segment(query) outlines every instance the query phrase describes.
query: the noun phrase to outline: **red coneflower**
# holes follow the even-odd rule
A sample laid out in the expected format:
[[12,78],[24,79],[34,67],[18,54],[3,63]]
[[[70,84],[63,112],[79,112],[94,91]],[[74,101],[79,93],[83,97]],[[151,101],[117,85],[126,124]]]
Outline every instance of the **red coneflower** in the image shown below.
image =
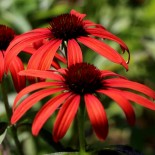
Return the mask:
[[[142,84],[135,82],[130,81],[123,77],[117,74],[110,71],[99,70],[94,66],[90,64],[84,63],[79,63],[70,66],[66,69],[60,69],[56,71],[52,70],[48,71],[30,70],[21,71],[19,74],[21,75],[37,77],[47,79],[51,79],[52,81],[45,82],[41,82],[31,85],[24,89],[16,96],[13,107],[13,114],[11,120],[12,124],[16,123],[31,107],[39,101],[48,96],[55,94],[55,97],[52,98],[44,104],[36,115],[32,127],[32,134],[37,135],[44,124],[51,115],[59,108],[60,108],[54,124],[53,133],[54,140],[58,141],[64,136],[73,120],[78,110],[80,104],[84,104],[86,108],[90,121],[97,136],[100,140],[104,140],[106,138],[108,131],[108,123],[105,111],[103,105],[97,96],[99,94],[106,95],[112,99],[121,107],[125,114],[128,122],[131,125],[133,125],[135,121],[135,114],[130,101],[135,102],[145,107],[150,109],[155,110],[155,104],[147,98],[147,96],[155,99],[155,92],[146,86]],[[22,97],[30,92],[31,95],[27,97],[19,103]],[[132,90],[139,92],[137,95],[130,90]]]
[[60,46],[62,47],[67,46],[66,57],[67,57],[68,65],[69,66],[73,64],[82,62],[83,57],[81,49],[78,43],[81,43],[90,48],[99,54],[105,57],[111,61],[123,65],[128,71],[128,66],[124,60],[117,51],[112,48],[106,44],[102,41],[96,38],[107,39],[117,42],[120,45],[123,52],[127,51],[129,55],[129,51],[128,48],[123,41],[114,35],[109,32],[102,26],[94,23],[88,20],[84,20],[85,14],[80,14],[74,10],[70,10],[72,11],[68,14],[63,14],[59,16],[52,18],[49,28],[41,28],[35,29],[21,35],[12,42],[7,51],[6,63],[9,67],[10,60],[26,47],[39,40],[46,40],[46,43],[41,46],[35,53],[31,58],[29,63],[28,68],[34,68],[34,65],[36,69],[43,70],[49,69],[55,55]]
[[[10,28],[4,25],[0,25],[0,63],[1,61],[0,68],[0,83],[1,83],[6,72],[4,65],[5,67],[5,59],[7,47],[8,47],[10,43],[15,37],[16,36],[14,31]],[[25,78],[24,76],[22,77],[18,75],[18,72],[25,69],[24,68],[24,67],[22,62],[19,57],[15,56],[14,58],[10,60],[10,65],[6,67],[8,68],[8,69],[11,73],[14,85],[17,92],[18,92],[25,87],[26,83],[25,82]]]

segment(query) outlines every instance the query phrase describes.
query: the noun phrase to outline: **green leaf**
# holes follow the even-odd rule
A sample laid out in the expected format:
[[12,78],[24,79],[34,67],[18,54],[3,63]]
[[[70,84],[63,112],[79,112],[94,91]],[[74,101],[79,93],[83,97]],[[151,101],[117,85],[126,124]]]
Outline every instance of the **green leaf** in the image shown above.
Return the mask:
[[2,143],[5,137],[6,136],[8,123],[4,122],[0,122],[0,145]]
[[6,122],[0,122],[0,135],[2,135],[5,131],[8,125],[8,123]]

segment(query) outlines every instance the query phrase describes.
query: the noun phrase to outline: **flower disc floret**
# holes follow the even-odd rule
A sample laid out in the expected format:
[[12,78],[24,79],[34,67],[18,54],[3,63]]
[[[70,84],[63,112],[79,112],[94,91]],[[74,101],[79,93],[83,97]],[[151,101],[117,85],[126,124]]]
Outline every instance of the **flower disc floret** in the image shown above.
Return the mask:
[[68,86],[70,90],[78,94],[83,94],[92,93],[96,93],[94,92],[102,87],[102,78],[100,70],[99,70],[93,65],[92,65],[85,63],[78,63],[78,64],[70,66],[66,72],[65,78],[65,82]]
[[62,15],[55,17],[54,17],[50,23],[51,27],[50,28],[55,38],[60,39],[67,40],[79,37],[80,36],[86,36],[87,34],[86,30],[84,29],[83,20],[72,14],[62,14]]
[[0,49],[1,51],[5,51],[10,43],[14,38],[15,36],[15,32],[10,28],[4,25],[0,25]]

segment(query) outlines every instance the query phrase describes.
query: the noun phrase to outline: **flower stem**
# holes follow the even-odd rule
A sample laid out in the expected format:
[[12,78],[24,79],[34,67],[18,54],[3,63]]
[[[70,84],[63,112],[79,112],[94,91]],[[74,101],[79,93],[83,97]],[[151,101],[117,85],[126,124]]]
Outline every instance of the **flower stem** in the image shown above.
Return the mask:
[[[6,112],[6,114],[8,119],[9,125],[10,123],[11,118],[12,114],[12,111],[9,104],[8,99],[7,92],[5,86],[5,80],[3,79],[1,83],[1,87],[3,99]],[[17,128],[16,130],[15,126],[12,125],[10,128],[11,128],[11,130],[15,144],[16,144],[17,150],[19,155],[24,155],[22,148],[17,135]]]
[[79,143],[80,151],[80,155],[82,155],[86,154],[85,145],[85,139],[84,128],[85,114],[84,104],[82,103],[78,111],[78,132],[79,136],[78,134],[79,138]]

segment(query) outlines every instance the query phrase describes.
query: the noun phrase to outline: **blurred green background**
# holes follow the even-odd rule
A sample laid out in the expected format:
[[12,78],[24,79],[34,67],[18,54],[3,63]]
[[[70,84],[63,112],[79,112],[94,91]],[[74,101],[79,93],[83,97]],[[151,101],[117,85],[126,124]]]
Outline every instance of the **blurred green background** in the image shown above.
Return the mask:
[[[99,56],[87,48],[83,49],[87,51],[84,56],[86,61],[95,64],[98,68],[107,70],[108,69],[118,73],[124,75],[131,80],[143,83],[155,90],[155,0],[0,0],[0,24],[4,24],[11,27],[19,34],[23,33],[35,28],[42,27],[47,27],[52,17],[61,14],[70,12],[71,8],[83,13],[87,14],[86,18],[93,21],[93,22],[101,24],[114,34],[119,37],[128,45],[131,55],[131,59],[128,72],[121,66],[114,64]],[[122,110],[117,105],[110,100],[103,100],[103,104],[106,108],[107,114],[109,121],[109,134],[105,142],[102,143],[98,141],[92,133],[90,122],[86,122],[86,127],[87,143],[96,147],[104,147],[108,145],[123,144],[132,146],[133,148],[142,152],[146,155],[155,155],[155,112],[141,107],[133,103],[135,110],[137,119],[134,127],[130,127],[127,123]],[[23,130],[21,129],[19,134],[24,146],[26,155],[40,155],[46,153],[52,153],[53,148],[39,137],[35,140],[30,131]],[[73,123],[72,127],[62,141],[63,145],[71,145],[74,139],[70,139],[70,135],[77,132]],[[110,45],[119,51],[119,46],[115,43],[111,41],[105,41]],[[51,132],[53,116],[46,125],[46,128]],[[3,120],[4,114],[2,109],[0,115],[0,120]],[[125,53],[124,57],[128,56]],[[34,116],[36,114],[32,111]],[[12,92],[10,91],[10,97]]]

